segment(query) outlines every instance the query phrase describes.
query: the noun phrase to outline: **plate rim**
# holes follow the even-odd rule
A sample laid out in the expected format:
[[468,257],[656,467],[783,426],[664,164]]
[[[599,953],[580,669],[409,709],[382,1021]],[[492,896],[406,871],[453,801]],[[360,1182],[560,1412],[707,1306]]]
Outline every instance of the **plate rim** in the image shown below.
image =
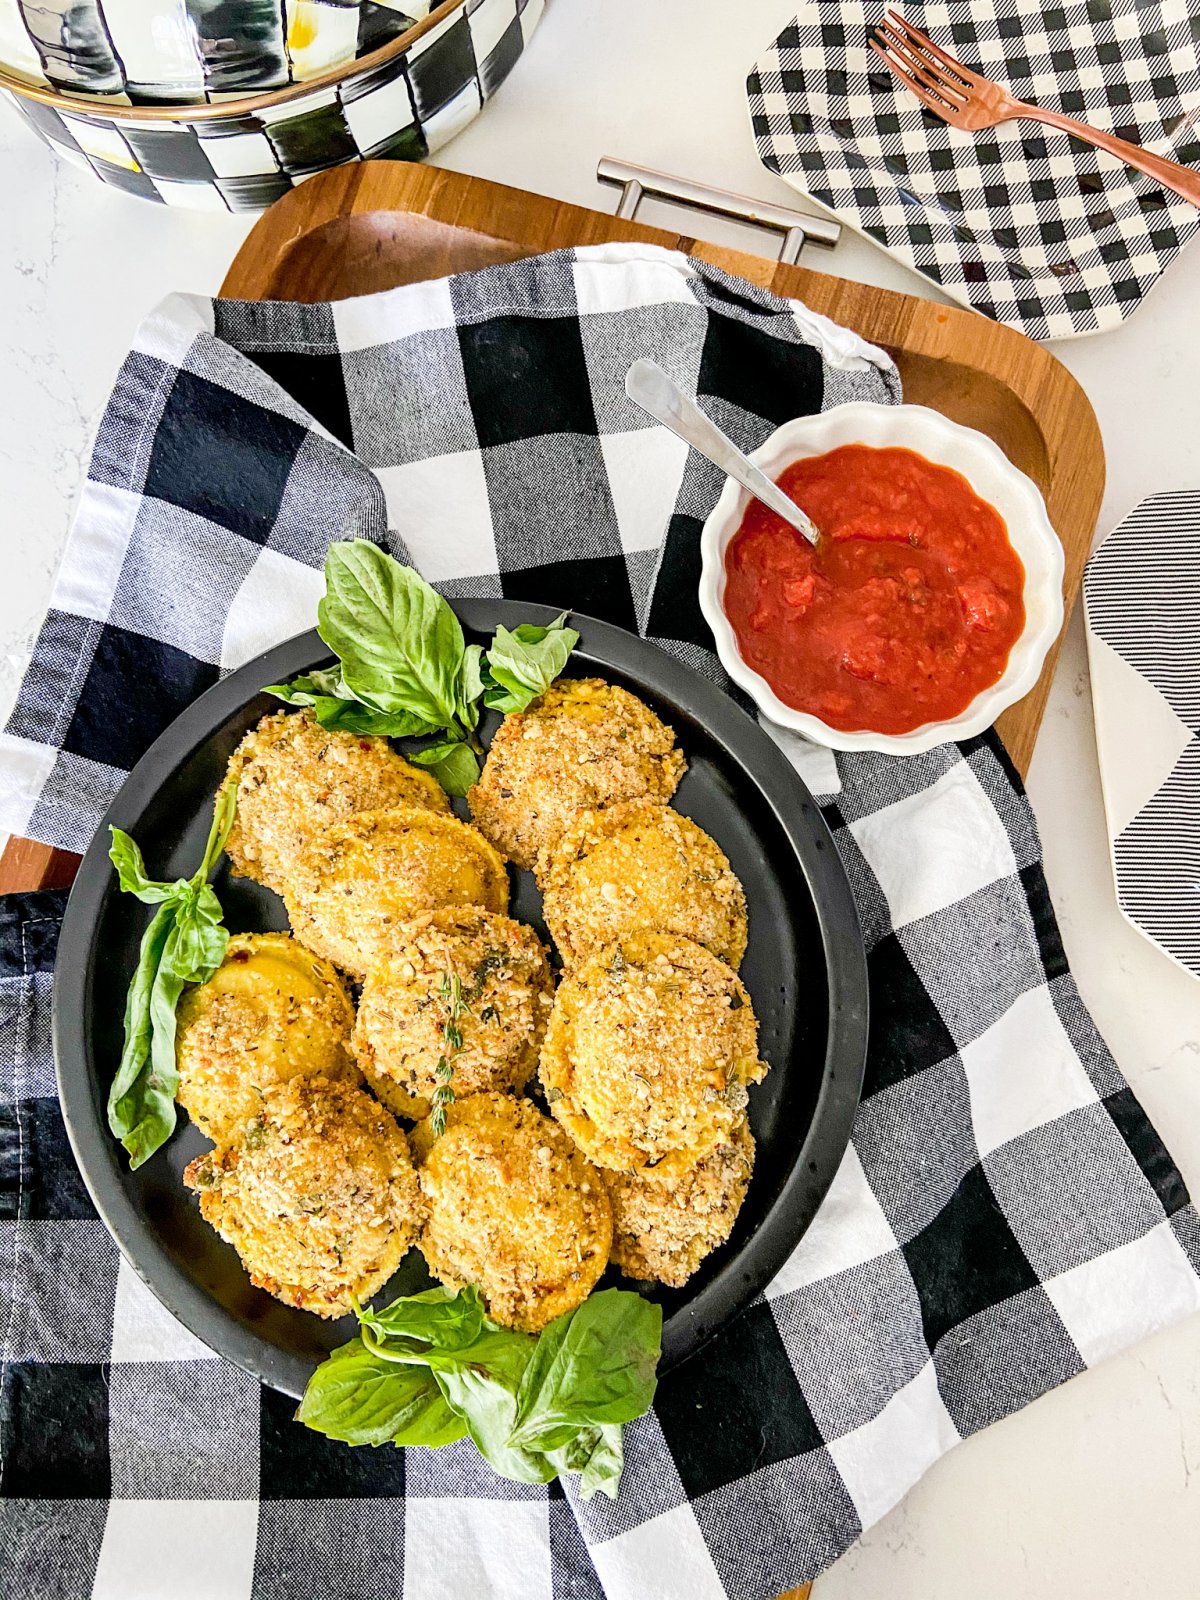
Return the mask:
[[[1119,329],[1135,315],[1196,236],[1195,230],[1182,240],[1134,300],[1115,299],[1113,305],[1097,307],[1095,295],[1088,296],[1096,327],[1080,326],[1077,313],[1067,309],[1056,309],[1036,317],[995,316],[972,298],[973,283],[946,284],[923,265],[903,252],[917,249],[908,236],[883,240],[870,230],[861,206],[841,202],[831,193],[829,199],[812,188],[817,176],[809,171],[786,170],[774,163],[778,153],[772,149],[775,136],[770,132],[760,132],[756,124],[761,114],[762,91],[754,84],[778,69],[781,40],[789,27],[803,20],[799,15],[773,38],[746,75],[746,110],[760,163],[825,214],[879,249],[954,304],[1012,328],[1037,341],[1058,343],[1085,339]],[[821,154],[821,178],[829,175],[830,167],[814,136],[806,140],[795,137],[792,142],[798,160],[801,143]],[[872,159],[867,167],[877,182],[882,174],[897,188],[896,176]],[[1050,288],[1050,270],[1032,281]],[[1183,208],[1178,215],[1186,221],[1187,211]],[[1169,205],[1176,198],[1166,191]],[[847,144],[835,133],[841,148]],[[922,214],[932,208],[922,204]],[[1069,316],[1070,326],[1060,326]]]
[[[740,762],[742,746],[750,745],[754,768],[741,761],[779,824],[810,890],[826,964],[829,1020],[821,1079],[810,1122],[781,1188],[760,1226],[693,1300],[665,1320],[661,1374],[687,1360],[757,1298],[785,1263],[815,1215],[848,1148],[865,1072],[868,1023],[867,956],[850,882],[828,825],[803,781],[773,741],[730,695],[685,662],[617,625],[573,611],[584,655],[593,647],[602,657],[595,666],[622,674],[653,694],[695,707],[693,713]],[[211,727],[238,712],[269,683],[281,681],[331,653],[314,629],[280,642],[233,670],[180,712],[147,749],[114,796],[85,852],[64,913],[52,987],[52,1040],[59,1102],[72,1151],[96,1210],[127,1263],[165,1308],[208,1348],[278,1391],[298,1397],[313,1364],[262,1339],[231,1315],[171,1258],[121,1182],[119,1145],[110,1134],[96,1089],[86,1028],[94,929],[113,886],[107,850],[108,826],[129,824],[161,787],[164,762],[175,768],[211,736]],[[506,598],[448,598],[466,629],[487,633],[501,621],[551,621],[558,613],[550,606]],[[138,1256],[148,1253],[155,1266],[144,1270]]]

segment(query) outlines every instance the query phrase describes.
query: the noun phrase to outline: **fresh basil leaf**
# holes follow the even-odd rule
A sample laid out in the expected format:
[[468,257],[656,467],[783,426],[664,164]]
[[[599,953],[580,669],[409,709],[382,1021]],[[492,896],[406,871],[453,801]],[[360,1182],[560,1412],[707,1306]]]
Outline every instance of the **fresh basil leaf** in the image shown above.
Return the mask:
[[176,1009],[186,981],[179,973],[179,966],[188,964],[189,956],[181,947],[189,936],[179,932],[178,913],[165,943],[150,994],[151,1040],[149,1070],[140,1076],[135,1086],[139,1117],[123,1142],[130,1155],[130,1167],[136,1170],[170,1137],[176,1125],[175,1093],[178,1083],[176,1048]]
[[319,1366],[310,1379],[296,1415],[307,1427],[350,1445],[419,1445],[435,1447],[465,1436],[467,1426],[449,1406],[431,1374],[416,1367],[403,1367],[379,1361],[355,1338]]
[[580,1499],[589,1500],[599,1489],[615,1500],[623,1466],[622,1426],[615,1424],[600,1426],[575,1433],[567,1444],[546,1453],[547,1459],[553,1463],[560,1475],[570,1473],[579,1474]]
[[358,1312],[363,1341],[367,1349],[380,1359],[397,1364],[426,1366],[433,1370],[450,1369],[466,1365],[473,1366],[482,1373],[491,1372],[506,1383],[511,1377],[513,1393],[536,1341],[532,1336],[501,1329],[483,1317],[477,1336],[467,1344],[434,1344],[424,1337],[390,1332],[381,1338],[374,1326],[375,1315],[360,1308]]
[[161,904],[176,894],[177,884],[149,880],[141,850],[133,839],[122,830],[110,825],[111,842],[109,857],[117,871],[121,889],[135,896],[146,904]]
[[546,691],[561,672],[579,638],[578,632],[564,626],[567,613],[563,613],[549,626],[523,624],[514,630],[498,627],[486,657],[487,671],[493,685],[485,691],[485,702],[489,707],[506,713],[525,709],[533,699]]
[[293,680],[291,686],[293,690],[304,688],[319,697],[329,697],[353,701],[353,694],[344,683],[339,662],[338,666],[322,669],[315,669],[310,673]]
[[623,1466],[623,1446],[621,1425],[605,1424],[598,1431],[598,1436],[585,1464],[580,1469],[580,1498],[586,1502],[598,1491],[602,1491],[611,1499],[616,1500]]
[[146,1144],[146,1105],[142,1085],[147,1076],[152,1034],[151,995],[166,942],[174,926],[175,908],[171,902],[160,907],[142,937],[137,967],[127,993],[124,1023],[124,1046],[121,1060],[109,1091],[107,1111],[110,1129],[132,1155]]
[[367,1307],[358,1310],[359,1321],[384,1339],[399,1338],[422,1341],[440,1349],[458,1349],[473,1343],[483,1331],[484,1309],[477,1288],[468,1287],[456,1293],[442,1286],[415,1295],[399,1298],[377,1310]]
[[[236,785],[224,785],[217,792],[214,803],[214,813],[201,864],[191,881],[196,888],[205,884],[224,848],[235,817],[237,796]],[[218,918],[221,908],[217,905]]]
[[477,728],[480,712],[480,700],[485,689],[484,666],[484,651],[478,644],[470,644],[465,650],[458,694],[458,719],[469,732]]
[[140,1166],[169,1138],[176,1124],[174,1096],[178,1081],[175,1044],[177,1003],[186,983],[207,981],[224,958],[229,938],[219,900],[207,880],[226,843],[235,815],[237,789],[226,783],[217,793],[212,821],[201,864],[191,879],[156,885],[146,878],[141,852],[129,836],[114,828],[111,854],[122,889],[160,906],[142,938],[137,966],[127,992],[124,1048],[108,1097],[108,1123],[129,1154],[132,1169]]
[[447,1402],[464,1420],[468,1434],[480,1453],[497,1474],[514,1481],[534,1484],[551,1482],[557,1475],[557,1467],[545,1454],[513,1448],[507,1444],[514,1404],[512,1396],[492,1379],[469,1368],[454,1368],[446,1370],[435,1369],[434,1376]]
[[465,646],[461,628],[450,606],[417,574],[365,540],[337,541],[329,547],[325,565],[326,591],[317,611],[320,636],[340,658],[344,682],[357,698],[380,711],[409,714],[424,721],[426,732],[449,727],[454,719]]
[[511,633],[511,637],[524,645],[537,645],[542,643],[554,633],[560,631],[571,632],[565,626],[569,612],[564,610],[550,624],[542,625],[527,623],[520,624]]
[[473,784],[479,782],[480,772],[477,756],[465,742],[447,740],[431,745],[422,750],[410,753],[409,758],[413,763],[429,768],[448,794],[454,797],[464,797]]
[[127,998],[125,1052],[110,1090],[108,1110],[110,1127],[129,1154],[131,1169],[137,1169],[169,1138],[177,1123],[174,1097],[177,1081],[175,1054],[175,1009],[184,984],[167,966],[173,961],[176,935],[174,905],[163,905],[143,939],[141,959]]
[[[438,1371],[470,1366],[492,1377],[510,1390],[515,1397],[522,1375],[537,1343],[536,1336],[501,1328],[485,1318],[480,1334],[468,1345],[444,1348],[426,1344],[419,1358],[432,1369]],[[387,1349],[390,1354],[397,1347],[411,1342],[388,1340]]]
[[315,669],[310,673],[294,679],[290,687],[294,690],[305,690],[317,697],[328,697],[351,701],[355,698],[344,682],[339,661],[336,666],[323,669]]
[[652,1404],[661,1349],[662,1307],[630,1291],[610,1289],[591,1295],[575,1311],[557,1319],[545,1328],[523,1377],[510,1444],[526,1448],[557,1449],[582,1427],[629,1422],[644,1413]]
[[340,665],[336,668],[320,669],[293,679],[289,684],[269,686],[265,691],[290,704],[313,709],[315,718],[320,726],[329,730],[394,738],[418,736],[432,731],[426,719],[409,713],[380,710],[359,700],[343,681]]
[[[363,1335],[334,1351],[314,1374],[297,1415],[309,1427],[350,1444],[438,1445],[468,1435],[495,1472],[518,1482],[545,1483],[561,1473],[578,1474],[584,1500],[601,1490],[615,1499],[624,1459],[621,1426],[616,1420],[586,1418],[549,1429],[545,1441],[530,1445],[515,1438],[521,1396],[541,1394],[548,1384],[563,1387],[568,1358],[613,1357],[618,1347],[634,1351],[635,1366],[650,1355],[656,1364],[661,1322],[622,1302],[641,1299],[625,1292],[610,1291],[594,1326],[572,1336],[571,1329],[579,1311],[558,1319],[538,1337],[500,1328],[486,1318],[481,1297],[474,1287],[455,1293],[441,1286],[376,1309],[356,1307]],[[614,1402],[602,1394],[588,1403],[598,1410],[614,1409]],[[647,1406],[654,1390],[641,1383],[634,1385]],[[628,1396],[615,1407],[629,1411]]]
[[273,696],[286,704],[302,707],[312,707],[322,696],[304,686],[306,681],[302,678],[297,678],[289,684],[274,684],[265,686],[262,692]]
[[431,1363],[438,1385],[450,1406],[464,1418],[472,1441],[496,1472],[515,1481],[534,1483],[550,1482],[557,1470],[544,1454],[512,1446],[509,1442],[516,1411],[516,1393],[537,1342],[532,1336],[490,1328],[472,1345],[456,1352],[432,1352]]
[[263,692],[274,696],[289,704],[301,706],[312,706],[324,698],[353,700],[353,696],[342,681],[340,665],[334,668],[317,669],[308,674],[298,676],[286,684],[266,686]]
[[379,711],[358,701],[323,697],[315,702],[314,715],[319,725],[328,730],[397,739],[421,736],[433,731],[423,719],[405,712]]
[[222,922],[222,908],[211,886],[205,884],[199,891],[191,890],[179,899],[174,934],[162,958],[161,967],[183,983],[203,983],[209,979],[224,960],[230,934]]

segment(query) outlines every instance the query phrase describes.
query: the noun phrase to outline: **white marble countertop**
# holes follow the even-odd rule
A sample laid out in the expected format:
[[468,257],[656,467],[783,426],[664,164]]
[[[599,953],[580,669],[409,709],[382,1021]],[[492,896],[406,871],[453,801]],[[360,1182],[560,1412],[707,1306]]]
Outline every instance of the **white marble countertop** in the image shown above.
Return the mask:
[[[1012,1600],[1087,1600],[1200,1594],[1200,1319],[1193,1319],[1084,1375],[954,1450],[816,1585],[818,1600]],[[0,715],[5,715],[44,608],[86,461],[91,431],[137,322],[169,290],[215,291],[250,221],[169,210],[120,195],[55,160],[6,107],[0,116],[0,492],[5,581],[0,585]],[[439,164],[606,210],[614,201],[593,182],[598,157],[612,154],[790,205],[796,195],[757,163],[742,95],[745,70],[792,12],[784,0],[554,0],[530,52],[483,118],[438,155]],[[1069,956],[1085,1000],[1195,1193],[1200,1194],[1200,986],[1122,921],[1111,889],[1081,619],[1074,617],[1028,784],[1045,841],[1047,871]],[[1100,418],[1109,466],[1101,533],[1152,490],[1200,486],[1200,317],[1200,250],[1192,248],[1120,331],[1054,347],[1084,386]],[[928,287],[869,244],[847,236],[834,252],[809,252],[809,266],[922,294]],[[755,247],[740,230],[703,218],[688,226],[717,241]]]

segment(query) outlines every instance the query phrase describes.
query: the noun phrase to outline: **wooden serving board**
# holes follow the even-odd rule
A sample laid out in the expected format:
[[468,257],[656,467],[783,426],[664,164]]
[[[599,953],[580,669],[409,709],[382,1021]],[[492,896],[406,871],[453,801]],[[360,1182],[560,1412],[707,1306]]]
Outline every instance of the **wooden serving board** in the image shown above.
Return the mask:
[[[394,162],[348,164],[320,174],[282,198],[263,215],[236,256],[222,287],[222,297],[310,302],[342,299],[570,246],[635,239],[683,251],[813,307],[887,349],[898,363],[907,400],[926,405],[989,435],[1041,489],[1067,556],[1064,589],[1068,616],[1076,599],[1104,488],[1104,453],[1093,409],[1075,380],[1048,352],[1020,334],[975,313],[811,271],[439,168]],[[0,861],[0,893],[70,882],[78,858],[23,840],[12,840]],[[1024,775],[1031,757],[1059,650],[1056,645],[1035,688],[996,724],[1016,766]]]

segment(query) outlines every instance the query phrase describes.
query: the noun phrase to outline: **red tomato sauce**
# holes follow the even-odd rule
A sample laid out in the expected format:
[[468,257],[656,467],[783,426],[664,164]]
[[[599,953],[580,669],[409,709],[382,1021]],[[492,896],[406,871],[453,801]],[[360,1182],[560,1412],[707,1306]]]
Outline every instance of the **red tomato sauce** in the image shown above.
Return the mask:
[[960,714],[979,692],[998,681],[1024,625],[1024,570],[999,513],[976,495],[964,477],[909,450],[855,444],[795,463],[780,476],[779,485],[806,510],[822,533],[816,547],[755,500],[727,549],[724,606],[745,661],[769,683],[783,702],[842,730],[901,733]]

